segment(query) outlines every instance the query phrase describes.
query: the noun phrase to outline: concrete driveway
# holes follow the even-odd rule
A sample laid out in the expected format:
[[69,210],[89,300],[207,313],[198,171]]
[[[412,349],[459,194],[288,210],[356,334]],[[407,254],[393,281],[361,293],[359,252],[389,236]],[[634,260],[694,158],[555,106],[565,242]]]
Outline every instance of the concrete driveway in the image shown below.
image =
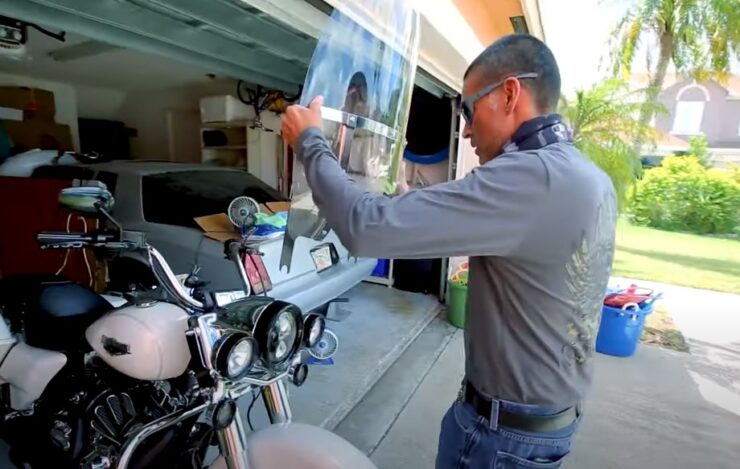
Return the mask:
[[[710,467],[719,469],[740,467],[740,308],[740,296],[638,281],[638,285],[654,288],[664,294],[660,304],[668,310],[689,344],[691,354],[682,353],[641,345],[634,357],[620,358],[596,354],[594,387],[585,404],[584,422],[575,440],[574,451],[564,466],[575,469],[680,468]],[[335,431],[369,453],[380,469],[434,468],[440,421],[456,394],[463,375],[463,331],[446,330],[441,319],[431,324],[411,348],[416,356],[433,357],[428,366],[419,367],[422,360],[413,356],[401,358],[402,367],[389,373],[363,400],[355,413]],[[415,386],[402,406],[394,403],[402,388],[409,388],[409,382]],[[615,278],[613,283],[628,286],[631,280]],[[398,410],[391,418],[383,414],[395,405]],[[427,369],[416,385],[419,369]]]
[[[717,403],[723,396],[708,399],[692,373],[710,377],[714,372],[704,357],[669,351],[641,345],[634,357],[616,358],[598,354],[596,360],[596,377],[590,397],[585,404],[584,422],[576,440],[574,450],[565,467],[574,469],[681,468],[708,467],[722,469],[736,468],[740,459],[740,412],[732,412]],[[463,347],[462,332],[457,333],[371,457],[381,469],[433,468],[440,420],[456,394],[463,371]]]
[[650,288],[663,293],[663,298],[657,303],[665,308],[688,343],[692,357],[687,363],[689,375],[705,399],[740,416],[740,295],[677,286],[651,282],[614,278],[612,284],[626,286],[633,283]]

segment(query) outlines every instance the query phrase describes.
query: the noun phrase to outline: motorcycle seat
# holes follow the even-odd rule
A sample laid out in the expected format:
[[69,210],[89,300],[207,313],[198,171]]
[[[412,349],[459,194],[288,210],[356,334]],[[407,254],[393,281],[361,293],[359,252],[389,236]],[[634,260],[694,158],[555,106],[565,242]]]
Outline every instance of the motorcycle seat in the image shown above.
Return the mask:
[[113,307],[106,299],[86,287],[53,275],[26,275],[0,280],[0,294],[4,313],[11,323],[13,329],[17,331],[22,327],[29,345],[56,351],[66,351],[77,345],[87,327]]

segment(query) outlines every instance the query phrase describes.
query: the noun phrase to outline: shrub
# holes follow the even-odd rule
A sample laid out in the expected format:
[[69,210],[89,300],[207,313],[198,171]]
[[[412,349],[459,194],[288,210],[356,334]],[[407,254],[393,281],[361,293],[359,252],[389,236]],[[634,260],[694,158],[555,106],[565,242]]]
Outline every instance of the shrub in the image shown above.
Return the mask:
[[645,171],[644,177],[635,185],[629,210],[632,221],[640,225],[675,231],[685,231],[704,234],[720,234],[737,232],[740,222],[740,184],[734,181],[730,173],[704,167],[700,159],[693,156],[678,157],[674,156],[663,159],[662,166]]
[[711,155],[708,149],[708,142],[705,136],[701,135],[702,136],[691,136],[688,141],[689,147],[688,154],[697,157],[703,166],[710,167],[711,163]]
[[740,164],[731,164],[730,169],[730,173],[733,180],[736,184],[740,185]]

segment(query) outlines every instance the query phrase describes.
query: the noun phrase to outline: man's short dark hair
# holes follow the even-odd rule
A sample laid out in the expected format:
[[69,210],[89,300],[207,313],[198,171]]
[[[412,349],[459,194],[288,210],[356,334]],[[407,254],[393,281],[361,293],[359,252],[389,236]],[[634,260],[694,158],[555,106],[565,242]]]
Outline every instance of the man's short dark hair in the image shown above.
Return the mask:
[[536,105],[540,112],[554,112],[557,107],[560,96],[561,79],[556,61],[551,51],[546,44],[531,35],[521,34],[512,34],[503,37],[486,48],[470,65],[465,73],[465,79],[473,72],[480,74],[481,78],[487,82],[493,83],[508,76],[523,73],[538,73],[538,78],[521,80],[522,85],[533,93]]

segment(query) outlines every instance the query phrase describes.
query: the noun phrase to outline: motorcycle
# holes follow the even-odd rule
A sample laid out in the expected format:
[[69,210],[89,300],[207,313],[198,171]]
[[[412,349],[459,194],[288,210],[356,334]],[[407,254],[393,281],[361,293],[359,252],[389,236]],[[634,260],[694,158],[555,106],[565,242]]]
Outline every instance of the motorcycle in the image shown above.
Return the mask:
[[[76,214],[101,219],[108,228],[89,233],[43,232],[36,237],[43,249],[93,249],[102,256],[137,251],[147,259],[160,288],[130,296],[130,302],[117,308],[89,288],[54,277],[3,280],[5,292],[0,305],[0,437],[9,445],[11,461],[18,467],[46,468],[125,469],[149,467],[255,469],[288,468],[375,468],[368,458],[346,440],[319,427],[292,422],[286,382],[299,386],[307,379],[306,351],[317,343],[326,329],[323,315],[304,314],[294,305],[262,296],[249,296],[250,285],[242,260],[247,247],[240,239],[225,243],[225,253],[234,263],[248,296],[220,307],[204,281],[192,277],[182,284],[160,253],[146,241],[145,233],[124,230],[111,215],[113,199],[103,184],[77,182],[78,186],[62,190],[59,205]],[[250,408],[261,395],[271,425],[248,432],[239,405],[243,396],[252,396]]]

